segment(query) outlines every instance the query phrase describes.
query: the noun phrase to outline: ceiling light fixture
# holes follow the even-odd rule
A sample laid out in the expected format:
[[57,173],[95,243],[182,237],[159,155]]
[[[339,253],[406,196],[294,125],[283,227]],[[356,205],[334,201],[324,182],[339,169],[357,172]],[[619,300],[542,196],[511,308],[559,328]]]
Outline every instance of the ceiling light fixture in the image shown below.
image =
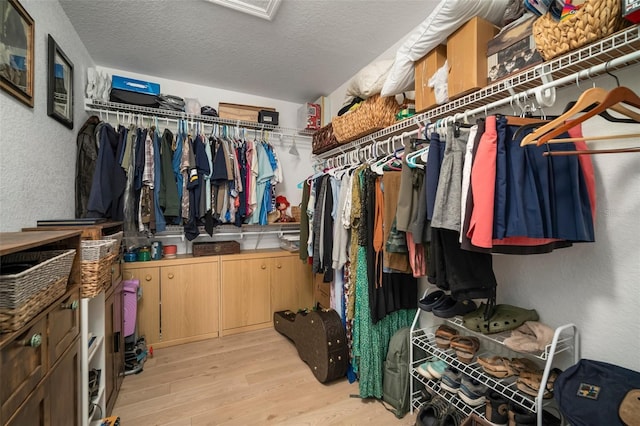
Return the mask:
[[259,17],[260,18],[271,21],[275,15],[282,0],[209,0],[206,1],[232,9],[240,12]]

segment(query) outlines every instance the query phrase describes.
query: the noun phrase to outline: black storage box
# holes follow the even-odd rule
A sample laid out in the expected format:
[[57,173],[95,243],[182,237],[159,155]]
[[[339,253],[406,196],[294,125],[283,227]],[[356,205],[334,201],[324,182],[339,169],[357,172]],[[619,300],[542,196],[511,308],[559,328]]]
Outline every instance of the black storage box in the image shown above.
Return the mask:
[[159,108],[158,96],[160,95],[160,84],[133,79],[115,75],[112,78],[112,87],[110,93],[110,101],[115,102],[135,105],[153,108]]
[[276,126],[278,125],[279,117],[279,113],[275,111],[264,110],[260,110],[258,114],[258,122],[261,123]]

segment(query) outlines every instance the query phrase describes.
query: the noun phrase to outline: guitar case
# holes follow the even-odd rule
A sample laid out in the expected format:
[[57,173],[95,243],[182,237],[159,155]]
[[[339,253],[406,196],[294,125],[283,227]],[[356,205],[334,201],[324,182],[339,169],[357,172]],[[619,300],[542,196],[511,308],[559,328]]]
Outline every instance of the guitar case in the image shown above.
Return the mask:
[[274,312],[274,329],[294,342],[300,358],[307,364],[318,381],[324,383],[344,377],[348,366],[348,349],[346,339],[346,333],[339,315],[335,310],[326,310],[304,311],[296,313],[288,310]]

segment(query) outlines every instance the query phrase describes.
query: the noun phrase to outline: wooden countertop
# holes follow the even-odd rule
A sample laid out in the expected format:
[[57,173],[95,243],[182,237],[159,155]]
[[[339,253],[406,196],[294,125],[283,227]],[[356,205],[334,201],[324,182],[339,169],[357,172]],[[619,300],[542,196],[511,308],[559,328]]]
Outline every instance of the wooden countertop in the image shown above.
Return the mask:
[[6,232],[0,233],[0,256],[26,250],[44,245],[58,242],[70,238],[81,236],[81,231],[76,230],[70,231],[51,231],[29,232]]

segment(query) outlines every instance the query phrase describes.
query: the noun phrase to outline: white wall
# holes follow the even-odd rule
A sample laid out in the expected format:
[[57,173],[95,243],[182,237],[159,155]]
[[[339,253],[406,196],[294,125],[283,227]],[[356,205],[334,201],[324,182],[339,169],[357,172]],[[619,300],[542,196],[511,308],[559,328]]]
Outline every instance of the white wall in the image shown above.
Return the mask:
[[[74,202],[76,134],[86,118],[82,101],[85,82],[85,68],[93,65],[92,59],[57,1],[21,0],[21,3],[34,20],[35,25],[34,68],[34,108],[29,108],[4,92],[0,90],[0,231],[19,231],[22,227],[35,226],[36,219],[74,217]],[[74,127],[72,131],[47,115],[47,39],[50,33],[74,66]]]

